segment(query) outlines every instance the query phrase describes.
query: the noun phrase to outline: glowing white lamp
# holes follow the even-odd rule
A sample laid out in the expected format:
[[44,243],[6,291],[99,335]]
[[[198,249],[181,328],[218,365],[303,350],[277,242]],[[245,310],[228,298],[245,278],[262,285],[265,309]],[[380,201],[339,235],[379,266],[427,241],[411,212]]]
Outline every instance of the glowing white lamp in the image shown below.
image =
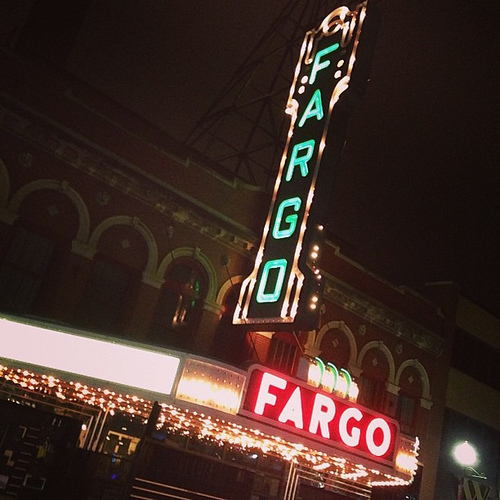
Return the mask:
[[473,467],[477,462],[477,455],[476,451],[473,446],[466,441],[456,445],[453,450],[453,456],[459,465],[466,466]]

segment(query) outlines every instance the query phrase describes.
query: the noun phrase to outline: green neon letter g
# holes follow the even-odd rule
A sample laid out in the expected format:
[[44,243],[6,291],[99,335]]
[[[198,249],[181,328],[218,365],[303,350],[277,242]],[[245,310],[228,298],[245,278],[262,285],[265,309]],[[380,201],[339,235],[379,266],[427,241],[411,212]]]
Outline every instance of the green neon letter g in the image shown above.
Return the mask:
[[285,217],[285,221],[288,225],[288,228],[284,229],[280,229],[281,224],[283,217],[283,213],[285,209],[289,207],[293,207],[294,211],[297,212],[299,211],[301,204],[301,199],[298,197],[294,197],[292,198],[286,199],[281,202],[278,208],[275,221],[273,228],[272,234],[275,239],[281,239],[290,237],[294,232],[296,228],[298,216],[297,214],[291,214]]
[[[256,301],[260,303],[269,303],[278,301],[281,294],[287,266],[287,259],[275,259],[267,262],[264,266],[256,297]],[[273,292],[265,292],[267,282],[269,278],[269,274],[272,269],[277,269],[278,274]]]

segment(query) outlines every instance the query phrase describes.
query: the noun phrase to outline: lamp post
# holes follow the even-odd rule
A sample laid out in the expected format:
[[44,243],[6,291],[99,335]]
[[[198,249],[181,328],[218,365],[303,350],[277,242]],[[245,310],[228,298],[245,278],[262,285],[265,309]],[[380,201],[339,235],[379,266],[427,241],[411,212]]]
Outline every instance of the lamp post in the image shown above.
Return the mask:
[[459,477],[458,491],[457,500],[466,500],[464,490],[464,482],[466,475],[482,479],[486,479],[485,475],[476,471],[473,467],[478,463],[478,456],[474,447],[466,441],[457,444],[453,449],[453,456],[458,465],[461,467],[461,473]]

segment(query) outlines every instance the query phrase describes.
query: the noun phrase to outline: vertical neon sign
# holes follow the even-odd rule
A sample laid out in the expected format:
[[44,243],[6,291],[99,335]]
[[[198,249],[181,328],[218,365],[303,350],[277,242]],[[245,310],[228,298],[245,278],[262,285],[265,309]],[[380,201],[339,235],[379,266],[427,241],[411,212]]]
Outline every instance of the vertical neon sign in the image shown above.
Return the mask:
[[363,2],[352,10],[345,6],[337,8],[326,17],[318,28],[307,33],[304,39],[290,92],[286,110],[291,117],[287,143],[282,157],[270,207],[253,271],[243,283],[233,320],[234,324],[293,324],[314,327],[311,323],[317,316],[321,286],[321,276],[316,266],[320,248],[314,237],[320,235],[322,228],[311,215],[313,200],[317,186],[319,169],[327,144],[327,135],[332,115],[341,94],[349,87],[367,2]]

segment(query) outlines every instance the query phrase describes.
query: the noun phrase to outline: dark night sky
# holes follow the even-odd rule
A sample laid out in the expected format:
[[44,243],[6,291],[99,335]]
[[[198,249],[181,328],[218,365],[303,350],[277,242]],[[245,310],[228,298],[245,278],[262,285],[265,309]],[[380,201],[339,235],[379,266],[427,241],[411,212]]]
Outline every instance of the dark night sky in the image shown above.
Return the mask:
[[[466,296],[500,316],[500,176],[498,166],[498,50],[499,0],[451,1],[379,0],[382,19],[366,95],[352,119],[345,155],[337,175],[331,205],[330,229],[352,247],[355,260],[395,284],[419,288],[426,282],[456,281]],[[100,0],[91,8],[67,67],[74,73],[181,140],[186,136],[284,5],[284,0],[254,0],[242,4],[226,0],[181,0]]]

